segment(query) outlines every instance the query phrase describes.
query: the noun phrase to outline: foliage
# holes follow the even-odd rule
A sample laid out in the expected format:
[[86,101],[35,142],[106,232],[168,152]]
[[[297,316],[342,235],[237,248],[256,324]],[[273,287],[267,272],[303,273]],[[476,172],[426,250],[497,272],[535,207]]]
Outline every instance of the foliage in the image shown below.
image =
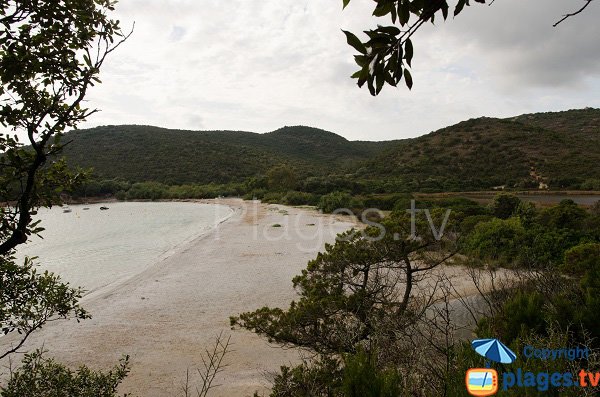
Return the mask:
[[[75,0],[60,2],[46,0],[30,1],[9,1],[1,2],[2,26],[0,33],[0,123],[5,131],[0,136],[0,199],[4,204],[0,212],[0,328],[4,334],[20,335],[9,350],[1,354],[0,359],[18,350],[32,333],[49,321],[71,317],[81,320],[90,317],[79,305],[82,291],[62,282],[58,276],[47,272],[38,273],[31,258],[26,258],[23,264],[17,264],[13,255],[16,248],[44,230],[34,218],[39,208],[61,203],[61,195],[77,188],[86,174],[69,170],[65,161],[56,158],[63,148],[62,138],[66,130],[74,128],[97,110],[84,108],[86,92],[99,81],[99,71],[108,56],[127,39],[119,27],[119,22],[110,18],[109,13],[114,10],[115,0]],[[114,396],[118,385],[128,372],[128,362],[125,358],[117,368],[105,374],[81,367],[76,373],[50,359],[43,359],[40,350],[25,356],[21,368],[12,373],[7,386],[0,391],[0,396]],[[18,140],[18,132],[26,138],[27,146]]]
[[[427,0],[423,1],[405,0],[375,0],[375,6],[372,15],[376,17],[384,17],[389,16],[392,24],[385,26],[378,24],[376,29],[371,29],[363,32],[368,36],[368,40],[363,42],[351,32],[343,31],[346,36],[347,43],[359,53],[353,57],[360,68],[352,77],[358,79],[358,86],[362,87],[366,82],[372,96],[378,95],[385,84],[396,87],[403,77],[407,86],[411,90],[413,83],[411,73],[414,49],[411,39],[416,32],[427,22],[434,23],[436,15],[446,20],[450,12],[450,6],[447,0]],[[586,0],[585,4],[578,10],[565,15],[553,25],[555,27],[569,18],[579,14],[588,7],[592,0]],[[454,18],[460,14],[466,6],[470,6],[470,0],[459,0],[454,4],[453,13]],[[349,4],[351,0],[342,0],[344,9]],[[485,0],[474,0],[479,3],[485,3]],[[490,5],[495,1],[491,0]]]
[[282,164],[269,169],[267,172],[268,187],[273,190],[278,191],[283,191],[292,190],[296,187],[297,183],[297,179],[295,174],[293,170],[288,165]]
[[320,197],[316,195],[310,193],[295,191],[288,191],[281,201],[283,204],[292,205],[310,205],[315,206],[318,204]]
[[558,206],[554,206],[541,211],[539,215],[539,223],[547,227],[559,229],[581,229],[583,222],[587,215],[585,210],[578,206],[574,201],[566,199],[560,202]]
[[490,206],[490,208],[492,215],[498,218],[503,219],[507,219],[511,217],[517,210],[521,204],[521,200],[517,197],[513,195],[505,194],[498,194],[494,199]]
[[600,216],[600,200],[599,200],[591,206],[590,211],[592,215],[596,216]]
[[350,209],[353,204],[353,198],[350,194],[343,192],[332,192],[321,197],[318,204],[319,209],[326,213],[332,213],[337,210],[344,209]]
[[600,243],[583,243],[567,250],[564,254],[564,264],[562,268],[563,271],[568,274],[572,274],[582,276],[588,271],[596,267],[600,266]]
[[401,389],[401,377],[399,373],[393,369],[385,370],[379,370],[376,366],[376,356],[368,354],[360,350],[357,354],[347,356],[345,362],[342,383],[343,396],[348,397],[396,397],[400,395]]
[[6,387],[0,389],[0,397],[22,397],[26,396],[45,397],[117,397],[117,387],[129,373],[129,357],[127,356],[120,360],[120,364],[107,372],[95,371],[83,366],[74,371],[51,359],[44,358],[41,350],[37,350],[32,353],[26,354],[19,369],[12,373]]
[[11,132],[21,131],[26,134],[30,147],[24,147],[16,139],[5,133],[0,136],[0,147],[4,154],[1,158],[0,177],[0,195],[3,202],[17,202],[16,207],[2,210],[0,254],[5,254],[26,240],[26,236],[31,233],[32,221],[31,212],[41,205],[50,205],[57,200],[57,192],[69,187],[78,177],[70,174],[61,162],[46,163],[48,159],[57,154],[61,149],[61,136],[66,129],[74,127],[95,111],[83,107],[83,101],[88,89],[98,82],[98,73],[107,56],[125,40],[117,22],[106,15],[114,9],[114,2],[109,0],[78,0],[60,4],[45,0],[33,2],[7,1],[1,2],[3,27],[0,33],[0,79],[2,83],[0,90],[0,124]]
[[[382,150],[387,143],[349,141],[338,135],[325,131],[302,126],[288,127],[266,134],[236,131],[194,131],[172,130],[148,126],[125,125],[121,126],[108,126],[69,132],[65,138],[72,142],[63,149],[70,164],[93,169],[98,179],[118,179],[131,182],[153,181],[169,185],[241,183],[247,181],[249,190],[269,187],[267,173],[287,166],[299,184],[311,177],[322,177],[356,168],[358,164]],[[288,181],[286,186],[272,186],[271,189],[293,190],[302,187]],[[89,147],[102,148],[102,150],[89,151]],[[309,193],[314,191],[301,188]]]
[[493,217],[490,215],[475,215],[466,217],[461,221],[460,226],[460,230],[462,235],[468,235],[472,233],[477,225],[484,222],[490,221]]
[[[363,42],[350,32],[344,31],[348,44],[360,53],[353,58],[360,68],[352,77],[358,79],[358,86],[362,87],[366,82],[372,96],[379,94],[385,83],[395,87],[403,78],[408,88],[412,88],[412,77],[410,72],[413,53],[412,35],[426,22],[434,22],[436,13],[440,12],[444,19],[448,18],[449,6],[446,0],[426,1],[394,0],[376,0],[373,15],[379,17],[390,16],[393,25],[385,26],[378,25],[376,29],[364,31],[370,40]],[[469,5],[469,0],[459,0],[454,10],[455,17],[461,12],[465,5]],[[343,0],[345,8],[351,0]],[[474,0],[482,3],[486,0]],[[400,26],[395,26],[397,21]]]
[[578,244],[583,237],[580,232],[568,229],[552,229],[542,225],[534,223],[527,227],[520,243],[520,252],[515,262],[517,265],[538,268],[556,267],[562,264],[565,251],[573,246]]
[[[503,305],[502,309],[493,319],[495,326],[493,330],[494,335],[501,335],[501,339],[506,343],[511,343],[521,336],[532,333],[539,334],[543,334],[546,324],[546,319],[541,309],[546,301],[541,294],[536,292],[529,292],[517,291],[514,297],[511,298]],[[480,327],[479,334],[486,334]]]
[[[386,142],[368,142],[350,141],[326,131],[304,127],[288,127],[266,134],[226,131],[182,131],[143,126],[109,126],[67,133],[65,139],[72,141],[64,150],[70,165],[94,169],[96,179],[142,182],[152,181],[170,185],[244,184],[242,195],[269,188],[266,174],[272,168],[285,164],[292,165],[297,184],[291,189],[319,195],[342,191],[366,197],[386,193],[441,192],[481,190],[502,186],[508,189],[539,188],[540,182],[546,183],[553,189],[581,189],[586,179],[600,179],[600,169],[594,165],[600,162],[600,137],[594,131],[600,113],[599,109],[582,109],[565,112],[528,115],[507,119],[482,118],[465,121],[418,138]],[[88,147],[102,147],[89,153]],[[539,121],[547,117],[551,122]],[[536,176],[531,176],[532,166]]]
[[[522,373],[528,372],[537,373],[552,373],[556,372],[563,373],[568,372],[576,374],[583,368],[598,368],[600,357],[598,350],[591,349],[589,360],[549,360],[527,359],[520,355],[515,363],[507,365],[491,363],[491,367],[497,370],[499,374],[505,372],[515,372],[520,368]],[[465,374],[468,369],[482,367],[484,363],[482,357],[475,353],[467,341],[456,346],[456,354],[453,361],[452,370],[448,379],[448,397],[465,396]],[[559,349],[569,346],[574,346],[570,331],[562,328],[551,322],[543,334],[529,333],[522,334],[520,338],[508,345],[514,352],[522,352],[525,346],[532,346],[553,349]],[[554,396],[580,397],[595,395],[596,389],[587,390],[577,387],[551,388],[541,391],[534,387],[515,387],[500,391],[498,395],[513,397],[531,397]],[[581,343],[585,346],[591,346],[590,338],[586,337]]]
[[[505,220],[485,212],[490,209],[469,201],[443,198],[418,200],[416,208],[428,208],[437,226],[447,207],[455,209],[442,241],[434,241],[424,216],[416,216],[416,239],[404,239],[410,232],[410,216],[404,208],[393,211],[382,223],[385,234],[379,240],[381,229],[369,226],[363,234],[352,232],[340,235],[334,245],[328,245],[293,282],[300,296],[288,309],[266,307],[231,318],[231,325],[248,329],[282,346],[305,348],[315,353],[316,360],[293,368],[284,367],[275,378],[276,392],[271,396],[397,396],[464,395],[464,375],[467,369],[482,366],[482,360],[468,345],[453,339],[462,322],[455,314],[457,297],[450,280],[428,271],[451,258],[457,238],[466,257],[460,259],[464,264],[486,262],[492,265],[499,264],[514,268],[503,280],[491,275],[491,289],[481,288],[483,312],[480,303],[470,307],[469,300],[462,301],[475,317],[476,331],[480,337],[496,336],[517,351],[527,342],[540,346],[560,347],[582,344],[594,349],[589,363],[597,362],[600,319],[597,308],[600,303],[600,243],[588,228],[588,221],[595,216],[576,208],[569,201],[543,210],[511,199],[496,215],[509,217]],[[528,370],[549,372],[548,363],[541,360],[523,360],[517,365]],[[547,395],[533,388],[506,391],[507,395]],[[580,395],[580,391],[572,389],[553,389],[545,393],[552,395]],[[552,367],[572,371],[584,363],[564,361]],[[564,213],[576,215],[578,222],[564,222]],[[484,267],[470,272],[496,272]],[[334,360],[331,366],[323,365],[324,360]],[[477,286],[481,276],[472,276]]]
[[[334,245],[326,245],[325,253],[320,253],[315,260],[310,261],[306,269],[292,280],[301,298],[286,310],[266,307],[231,318],[231,326],[240,326],[264,336],[278,344],[304,347],[323,354],[344,353],[355,353],[361,342],[377,339],[376,330],[381,329],[383,323],[395,324],[411,322],[413,313],[422,309],[414,296],[418,291],[418,282],[430,271],[448,259],[447,251],[451,246],[451,239],[447,237],[437,240],[429,228],[429,224],[421,218],[415,225],[419,238],[411,238],[411,222],[409,214],[402,214],[385,222],[381,228],[369,226],[364,233],[352,231],[341,234]],[[439,220],[439,214],[433,212],[433,219]],[[397,293],[399,288],[405,289],[401,295]]]
[[[361,166],[356,173],[360,180],[377,180],[369,184],[371,189],[382,189],[388,192],[444,192],[481,190],[503,187],[508,190],[515,189],[538,189],[541,181],[553,189],[581,189],[584,181],[588,179],[600,179],[600,169],[596,166],[600,161],[600,136],[596,134],[600,109],[582,109],[554,113],[526,115],[508,119],[482,118],[467,120],[420,137],[389,143],[388,147]],[[552,122],[537,122],[546,116]]]
[[341,385],[342,371],[339,360],[331,357],[324,357],[314,362],[305,362],[294,367],[282,366],[279,372],[275,377],[270,397],[333,397],[339,395],[337,391]]
[[30,334],[44,325],[49,319],[74,317],[78,320],[89,318],[89,314],[79,305],[82,291],[62,282],[58,276],[48,272],[38,273],[32,259],[26,258],[21,266],[16,264],[13,257],[0,256],[0,331],[5,335],[15,332],[24,336],[19,344],[13,347],[7,352],[0,352],[0,359],[20,348]]
[[465,248],[467,253],[479,258],[498,261],[504,264],[509,264],[515,260],[519,255],[520,245],[520,241],[525,234],[525,230],[517,218],[503,219],[495,218],[489,221],[480,223],[475,226],[474,230],[465,243]]

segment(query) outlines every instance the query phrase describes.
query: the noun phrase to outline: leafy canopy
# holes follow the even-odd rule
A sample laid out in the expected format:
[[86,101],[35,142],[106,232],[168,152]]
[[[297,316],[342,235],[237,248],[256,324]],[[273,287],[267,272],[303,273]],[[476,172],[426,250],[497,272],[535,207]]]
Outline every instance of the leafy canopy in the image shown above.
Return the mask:
[[[377,0],[372,16],[381,17],[389,16],[393,25],[384,26],[378,25],[376,29],[371,29],[363,32],[368,36],[368,40],[363,42],[357,36],[350,32],[344,31],[348,43],[359,53],[353,57],[360,68],[352,77],[358,79],[358,86],[362,87],[366,83],[370,93],[374,96],[380,93],[386,83],[395,87],[403,78],[407,87],[411,90],[413,83],[411,71],[414,50],[411,38],[416,31],[425,23],[429,22],[433,23],[436,16],[440,14],[444,19],[448,18],[450,6],[446,0]],[[469,4],[469,0],[459,0],[454,9],[454,16],[458,15]],[[351,0],[343,0],[344,9]],[[485,0],[474,0],[480,3],[485,3]]]

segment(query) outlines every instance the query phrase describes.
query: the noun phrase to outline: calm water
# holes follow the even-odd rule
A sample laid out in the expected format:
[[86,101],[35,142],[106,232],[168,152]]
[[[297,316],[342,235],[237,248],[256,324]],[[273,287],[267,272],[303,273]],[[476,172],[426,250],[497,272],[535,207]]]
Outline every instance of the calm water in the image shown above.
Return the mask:
[[[585,206],[591,206],[600,200],[600,195],[592,194],[525,194],[515,194],[522,200],[545,205],[554,205],[565,199],[571,199],[576,203]],[[494,199],[495,194],[484,193],[482,194],[473,193],[469,194],[464,194],[463,196],[480,202],[485,204],[490,202]]]
[[[232,214],[232,210],[225,206],[193,203],[163,202],[156,203],[134,202],[121,203],[99,204],[70,206],[72,212],[64,213],[63,208],[41,209],[38,216],[46,230],[42,233],[43,239],[34,236],[28,244],[19,248],[18,257],[31,256],[39,256],[40,269],[46,269],[60,275],[65,280],[90,292],[140,273],[145,269],[170,254],[183,245],[206,232]],[[109,207],[109,210],[99,210],[102,205]]]

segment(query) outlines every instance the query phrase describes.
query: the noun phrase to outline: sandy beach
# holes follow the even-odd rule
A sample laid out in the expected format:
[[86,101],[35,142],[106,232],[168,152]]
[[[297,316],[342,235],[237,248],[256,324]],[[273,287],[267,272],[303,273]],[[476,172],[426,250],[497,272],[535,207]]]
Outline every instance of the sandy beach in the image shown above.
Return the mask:
[[[189,368],[193,385],[199,378],[194,372],[201,364],[200,354],[209,347],[220,332],[231,338],[233,352],[225,358],[227,367],[215,383],[223,385],[211,391],[211,396],[247,396],[268,390],[267,372],[278,370],[280,365],[296,362],[299,356],[295,350],[284,350],[245,330],[230,330],[228,316],[259,308],[266,305],[285,307],[296,297],[291,281],[324,246],[325,242],[333,242],[336,234],[355,226],[351,218],[324,215],[314,210],[229,199],[202,202],[228,205],[235,210],[232,216],[209,232],[179,248],[175,253],[133,277],[85,296],[81,303],[94,317],[78,324],[74,321],[60,321],[49,324],[29,338],[23,352],[43,346],[48,351],[47,355],[72,366],[83,364],[96,368],[110,368],[125,354],[131,355],[132,371],[119,391],[139,396],[181,396],[186,373]],[[5,346],[16,339],[11,335],[0,339],[0,345]],[[12,360],[21,360],[17,353]]]

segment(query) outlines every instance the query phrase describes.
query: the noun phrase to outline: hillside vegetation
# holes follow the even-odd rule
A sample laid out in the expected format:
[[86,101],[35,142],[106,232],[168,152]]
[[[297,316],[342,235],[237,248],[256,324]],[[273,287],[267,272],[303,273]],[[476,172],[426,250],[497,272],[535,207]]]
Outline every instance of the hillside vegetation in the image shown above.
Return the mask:
[[65,147],[64,153],[71,165],[94,169],[95,174],[103,178],[118,178],[132,182],[153,181],[169,184],[197,183],[201,184],[238,182],[248,177],[264,174],[272,167],[284,163],[290,164],[302,175],[323,175],[335,170],[350,170],[379,151],[385,144],[369,142],[350,142],[338,135],[322,130],[306,127],[285,127],[267,134],[261,134],[239,131],[195,131],[173,130],[147,126],[126,125],[122,126],[107,126],[70,132],[64,139],[72,142]]
[[398,185],[409,185],[413,191],[444,191],[485,189],[500,186],[511,188],[538,188],[547,184],[550,188],[600,189],[600,169],[597,165],[600,160],[600,109],[584,109],[553,113],[544,113],[520,116],[508,119],[482,118],[468,120],[414,139],[405,140],[395,144],[369,162],[363,169],[363,178],[396,180]]
[[108,126],[69,132],[64,141],[71,141],[64,153],[71,165],[92,169],[99,179],[118,179],[130,182],[152,181],[170,185],[185,184],[211,184],[240,183],[254,177],[263,177],[274,167],[284,164],[292,168],[299,182],[298,190],[302,190],[302,183],[316,179],[334,181],[336,186],[353,186],[349,189],[377,192],[421,191],[425,192],[477,190],[499,187],[511,188],[600,189],[600,110],[587,108],[562,112],[530,114],[504,119],[482,117],[461,122],[417,138],[385,142],[350,141],[331,132],[303,126],[287,127],[265,134],[239,131],[193,131],[173,130],[147,126]]

